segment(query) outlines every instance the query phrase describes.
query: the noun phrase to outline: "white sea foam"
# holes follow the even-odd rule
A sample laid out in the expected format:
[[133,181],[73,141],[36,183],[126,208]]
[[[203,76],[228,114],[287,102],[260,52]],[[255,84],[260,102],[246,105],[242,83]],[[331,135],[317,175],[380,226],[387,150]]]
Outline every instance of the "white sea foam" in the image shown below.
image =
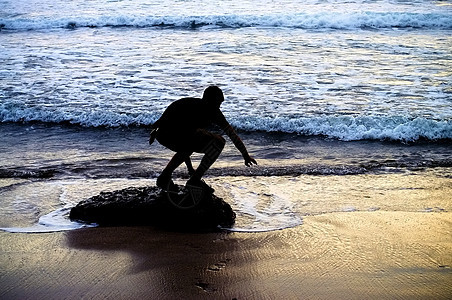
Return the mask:
[[157,120],[157,115],[148,116],[138,114],[132,115],[124,113],[117,113],[113,111],[73,111],[73,112],[54,110],[37,106],[33,107],[26,107],[19,105],[17,106],[13,104],[0,104],[0,122],[25,122],[36,121],[48,123],[59,123],[66,122],[81,125],[87,127],[102,127],[100,126],[112,127],[136,125],[137,126],[151,124]]
[[427,140],[452,139],[452,122],[449,120],[443,120],[439,121],[430,119],[420,118],[410,119],[406,117],[392,117],[370,116],[363,117],[345,116],[319,116],[310,118],[306,117],[298,118],[281,117],[273,118],[269,117],[245,118],[232,121],[235,127],[245,130],[252,131],[284,132],[308,135],[320,135],[335,138],[346,141],[359,140],[380,140],[415,141],[422,138]]
[[[293,200],[284,193],[280,192],[277,187],[266,186],[264,191],[259,192],[250,190],[247,185],[226,183],[224,186],[232,198],[231,205],[237,216],[235,225],[231,228],[226,229],[230,231],[241,232],[262,232],[278,230],[298,226],[303,223],[302,217],[297,214],[293,209]],[[254,188],[258,188],[259,184],[256,185],[252,184]]]
[[77,16],[50,18],[46,16],[38,17],[28,16],[21,16],[9,18],[0,18],[0,23],[4,29],[17,30],[36,30],[58,28],[97,27],[112,27],[121,26],[144,27],[160,27],[195,28],[202,26],[211,26],[232,28],[249,27],[280,27],[314,29],[322,28],[337,29],[376,28],[429,28],[452,29],[452,15],[447,13],[419,13],[397,12],[352,12],[348,13],[328,12],[312,13],[275,14],[257,15],[242,15],[238,14],[226,15],[187,15],[164,16],[119,15]]
[[38,223],[32,226],[28,227],[8,227],[0,228],[0,230],[13,233],[45,233],[66,231],[71,230],[89,227],[94,227],[98,225],[94,224],[88,224],[72,221],[68,217],[70,210],[70,208],[66,207],[53,211],[48,214],[41,216]]
[[[335,116],[323,115],[308,117],[289,116],[285,117],[273,117],[258,115],[253,115],[242,117],[232,117],[228,118],[232,125],[236,128],[247,131],[279,132],[318,136],[324,136],[346,141],[363,140],[391,140],[408,142],[423,139],[429,140],[452,139],[452,120],[438,120],[423,118],[411,118],[399,116]],[[87,127],[97,127],[140,126],[152,124],[158,119],[160,113],[146,113],[146,112],[130,114],[111,111],[78,111],[72,112],[44,109],[40,107],[28,107],[0,104],[0,122],[24,122],[37,121],[49,123],[59,123],[66,122]]]

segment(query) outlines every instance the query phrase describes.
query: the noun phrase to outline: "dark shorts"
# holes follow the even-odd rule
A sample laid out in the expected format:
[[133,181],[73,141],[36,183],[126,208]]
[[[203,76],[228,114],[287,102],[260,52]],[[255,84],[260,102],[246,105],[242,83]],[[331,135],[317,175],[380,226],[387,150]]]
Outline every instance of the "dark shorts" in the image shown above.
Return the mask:
[[203,153],[209,144],[218,139],[223,137],[203,129],[199,129],[192,131],[187,132],[185,131],[163,130],[160,128],[158,129],[156,138],[160,144],[175,152],[182,152],[193,153],[191,152]]

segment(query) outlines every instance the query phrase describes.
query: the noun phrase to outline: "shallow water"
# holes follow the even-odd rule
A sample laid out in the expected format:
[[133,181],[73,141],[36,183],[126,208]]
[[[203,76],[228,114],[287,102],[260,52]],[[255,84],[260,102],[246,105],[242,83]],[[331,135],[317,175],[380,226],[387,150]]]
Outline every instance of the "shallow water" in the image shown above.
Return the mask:
[[[438,213],[450,211],[452,207],[450,196],[452,189],[451,177],[443,177],[444,169],[435,171],[409,172],[405,174],[368,175],[288,176],[253,177],[236,176],[232,177],[209,177],[206,181],[216,189],[215,194],[222,198],[230,204],[237,215],[236,224],[230,230],[234,231],[253,232],[277,230],[302,225],[304,216],[314,216],[339,212],[374,212],[378,211],[395,212],[413,212]],[[138,179],[97,179],[93,180],[82,179],[78,180],[54,180],[43,182],[30,181],[2,188],[1,229],[12,232],[44,232],[68,230],[95,225],[70,222],[68,218],[69,210],[79,202],[103,191],[111,191],[131,187],[154,185],[156,180]]]
[[[370,141],[346,142],[287,134],[243,133],[242,138],[260,165],[250,168],[244,167],[240,154],[230,143],[207,175],[206,180],[216,190],[216,194],[230,204],[237,214],[236,231],[264,231],[281,229],[301,225],[305,216],[336,212],[373,211],[414,211],[437,212],[450,211],[451,167],[450,152],[451,146],[447,143],[428,143],[406,144]],[[5,124],[0,126],[3,132],[7,132],[6,141],[1,147],[0,157],[3,164],[0,169],[1,220],[0,226],[6,230],[18,232],[36,232],[66,230],[83,227],[87,224],[71,223],[68,219],[69,210],[79,202],[103,191],[112,191],[134,186],[155,185],[155,179],[173,153],[157,144],[151,146],[147,145],[147,131],[139,128],[107,129],[89,129],[70,126],[61,126]],[[183,185],[187,177],[184,167],[180,167],[174,175],[177,182]],[[201,156],[194,155],[195,167]]]

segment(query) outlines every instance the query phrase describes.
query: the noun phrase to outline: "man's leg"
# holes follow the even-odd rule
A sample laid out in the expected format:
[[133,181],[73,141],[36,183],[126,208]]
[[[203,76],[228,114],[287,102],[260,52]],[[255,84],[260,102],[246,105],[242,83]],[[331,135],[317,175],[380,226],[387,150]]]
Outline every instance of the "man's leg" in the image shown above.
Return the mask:
[[195,171],[192,164],[190,157],[190,155],[185,161],[186,166],[189,174],[189,176],[193,175]]
[[185,162],[190,159],[191,152],[177,152],[172,158],[160,175],[157,179],[157,186],[163,189],[167,188],[171,181],[171,176],[175,169],[180,166],[183,162]]
[[205,153],[198,167],[193,174],[187,184],[198,185],[200,182],[202,177],[206,172],[212,165],[216,160],[222,151],[225,145],[225,139],[219,135],[208,133],[210,134],[203,136],[209,140],[204,139],[205,141],[203,149],[198,152]]

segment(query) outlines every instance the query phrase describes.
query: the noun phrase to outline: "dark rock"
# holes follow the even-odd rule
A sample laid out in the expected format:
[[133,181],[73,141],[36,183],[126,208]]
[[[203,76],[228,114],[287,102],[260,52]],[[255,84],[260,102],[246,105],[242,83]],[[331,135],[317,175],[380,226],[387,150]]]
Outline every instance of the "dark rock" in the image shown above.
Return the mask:
[[199,204],[193,208],[187,209],[181,209],[177,208],[170,203],[165,192],[157,187],[131,187],[126,189],[110,192],[102,192],[98,195],[86,200],[84,200],[71,209],[70,215],[69,219],[89,223],[96,223],[102,226],[147,225],[157,226],[175,230],[192,231],[215,231],[220,226],[224,228],[233,226],[235,219],[235,215],[230,206],[220,198],[211,193],[204,193],[203,198]]

